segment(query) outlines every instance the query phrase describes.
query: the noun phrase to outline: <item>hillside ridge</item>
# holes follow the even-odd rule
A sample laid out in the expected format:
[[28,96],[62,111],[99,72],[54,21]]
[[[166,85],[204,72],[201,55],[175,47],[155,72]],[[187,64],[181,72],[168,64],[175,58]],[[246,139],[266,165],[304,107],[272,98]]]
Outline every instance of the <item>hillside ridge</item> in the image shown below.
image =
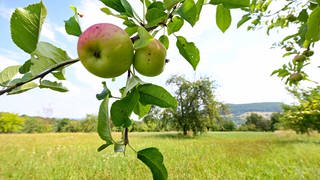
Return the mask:
[[247,112],[280,112],[282,111],[282,107],[281,107],[283,103],[279,102],[258,102],[256,103],[252,103],[234,104],[226,104],[229,106],[231,113],[235,116],[239,116]]

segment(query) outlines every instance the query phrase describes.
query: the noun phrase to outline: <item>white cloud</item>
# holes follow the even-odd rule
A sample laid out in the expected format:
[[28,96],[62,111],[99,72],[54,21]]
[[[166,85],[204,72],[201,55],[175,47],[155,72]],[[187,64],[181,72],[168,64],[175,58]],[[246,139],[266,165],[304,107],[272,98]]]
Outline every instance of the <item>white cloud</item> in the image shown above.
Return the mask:
[[11,59],[10,59],[6,57],[0,56],[0,71],[9,66],[16,65],[20,64],[16,61]]
[[[6,103],[0,103],[0,107],[1,111],[16,112],[14,113],[25,114],[36,116],[58,117],[83,118],[88,113],[93,113],[97,114],[99,103],[95,98],[95,93],[88,93],[87,89],[83,88],[79,88],[78,91],[74,91],[74,89],[70,87],[70,91],[66,93],[60,93],[45,89],[35,89],[28,92],[16,95],[10,96],[1,96],[0,101]],[[68,88],[70,86],[67,84]]]
[[[284,87],[282,82],[278,78],[274,77],[270,77],[271,72],[276,68],[277,57],[281,57],[280,55],[272,50],[268,50],[261,48],[257,47],[249,50],[244,48],[239,50],[235,55],[239,59],[230,63],[218,64],[213,68],[216,72],[218,83],[222,86],[218,90],[221,99],[225,101],[225,102],[240,103],[258,102],[265,101],[273,101],[292,102],[292,98],[287,92]],[[246,54],[252,51],[254,52],[251,54]]]
[[47,19],[44,23],[42,27],[41,34],[42,37],[46,38],[51,41],[53,42],[57,42],[55,32],[56,31],[54,27],[56,26],[53,24]]
[[75,36],[70,35],[66,33],[65,28],[64,26],[55,26],[56,28],[55,27],[56,32],[60,33],[63,37],[65,39],[70,42],[74,42],[77,41],[78,38]]
[[9,21],[10,19],[10,17],[12,13],[14,10],[15,9],[11,9],[4,6],[0,4],[0,17],[1,17]]
[[100,2],[98,1],[87,0],[83,0],[80,3],[79,7],[78,5],[78,12],[84,15],[81,19],[80,17],[81,26],[84,30],[85,29],[92,25],[96,23],[100,23],[105,22],[112,23],[121,27],[122,26],[122,21],[117,18],[110,16],[106,15],[99,9],[105,6]]

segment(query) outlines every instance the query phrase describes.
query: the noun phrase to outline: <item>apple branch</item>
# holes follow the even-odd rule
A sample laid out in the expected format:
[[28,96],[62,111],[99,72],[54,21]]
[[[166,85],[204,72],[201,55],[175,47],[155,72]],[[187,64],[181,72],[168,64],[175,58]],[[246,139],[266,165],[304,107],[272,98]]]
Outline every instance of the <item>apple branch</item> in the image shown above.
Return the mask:
[[[162,22],[161,22],[158,24],[154,26],[150,27],[144,27],[147,25],[143,23],[145,22],[141,22],[140,25],[143,27],[149,32],[159,27],[160,26],[167,26],[167,23],[171,21],[172,21],[173,15],[176,10],[178,5],[175,5],[172,9],[168,16],[168,18]],[[140,36],[136,35],[132,37],[131,38],[132,43],[133,43],[140,38],[138,37]]]
[[44,71],[38,75],[26,81],[17,83],[13,85],[6,88],[7,89],[0,90],[0,96],[13,90],[18,87],[22,86],[23,85],[39,78],[41,79],[43,78],[50,73],[62,67],[64,67],[68,65],[70,65],[79,61],[78,57],[77,59],[73,59],[66,61],[63,62],[51,68]]

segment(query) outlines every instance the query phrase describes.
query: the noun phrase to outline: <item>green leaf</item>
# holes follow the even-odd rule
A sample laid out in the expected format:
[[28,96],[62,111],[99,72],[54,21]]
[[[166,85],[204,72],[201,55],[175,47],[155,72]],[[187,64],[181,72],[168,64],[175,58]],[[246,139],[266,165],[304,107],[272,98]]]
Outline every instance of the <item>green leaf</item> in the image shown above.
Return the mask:
[[125,31],[129,34],[127,35],[131,36],[137,32],[138,28],[138,26],[133,26],[135,27],[129,27],[125,28]]
[[37,49],[32,53],[31,62],[32,64],[30,68],[31,73],[35,76],[41,73],[46,70],[55,66],[60,63],[70,60],[70,58],[65,51],[59,48],[58,48],[51,44],[46,42],[39,42],[38,45]]
[[12,80],[8,83],[8,86],[12,86],[18,83],[25,82],[26,82],[32,79],[33,77],[31,73],[28,73],[24,74],[21,78],[17,78]]
[[5,86],[17,75],[19,71],[20,65],[13,65],[15,66],[10,66],[4,69],[4,70],[0,72],[0,86]]
[[166,35],[162,35],[159,39],[159,41],[163,44],[166,49],[170,48],[169,47],[169,39]]
[[197,22],[200,16],[201,11],[205,0],[197,0],[196,6],[197,8]]
[[37,57],[39,58],[32,57],[31,60],[32,66],[30,67],[30,71],[33,76],[39,75],[39,74],[52,67],[56,65],[56,64],[53,60],[46,57]]
[[99,0],[107,6],[115,10],[120,13],[125,13],[126,11],[121,2],[121,0]]
[[133,17],[134,16],[132,7],[131,6],[127,0],[120,0],[122,5],[125,10],[126,14],[130,17]]
[[187,42],[187,41],[184,37],[180,36],[177,36],[177,40],[176,45],[178,48],[180,53],[192,66],[195,71],[196,69],[196,68],[200,60],[200,53],[198,49],[193,42]]
[[315,42],[319,40],[320,24],[320,7],[316,7],[311,13],[308,19],[307,24],[306,40],[311,42]]
[[113,143],[109,143],[109,145],[107,142],[106,144],[102,144],[97,150],[99,152],[105,149]]
[[66,80],[64,73],[64,69],[61,70],[52,72],[52,75],[59,80]]
[[144,105],[139,102],[138,103],[137,105],[136,105],[134,109],[134,113],[140,117],[138,118],[141,118],[148,114],[151,108],[151,105]]
[[144,164],[148,166],[152,173],[153,177],[154,180],[164,180],[168,179],[168,174],[163,162],[163,156],[159,150],[157,148],[151,147],[152,148],[148,148],[138,151],[137,156],[137,158],[143,162]]
[[28,7],[24,8],[17,8],[13,13],[11,17],[10,22],[11,35],[12,39],[17,46],[23,50],[28,53],[31,53],[36,49],[42,25],[46,17],[47,13],[47,10],[41,0],[39,3],[30,5]]
[[102,82],[103,86],[103,89],[101,93],[97,94],[96,93],[96,97],[98,100],[102,100],[106,98],[106,97],[110,97],[111,96],[111,92],[106,85],[106,82],[104,81]]
[[62,83],[54,82],[47,80],[43,80],[40,82],[40,86],[38,87],[43,88],[48,88],[55,91],[62,92],[67,92],[68,90],[67,88],[62,85]]
[[176,108],[177,106],[177,100],[166,90],[162,87],[157,85],[151,84],[144,84],[139,87],[140,98],[140,102],[144,105],[150,104],[152,105],[156,105],[160,107],[167,108],[167,107]]
[[216,23],[219,28],[223,33],[228,29],[231,24],[232,19],[231,16],[230,9],[227,8],[222,5],[218,5],[217,7],[216,14]]
[[124,12],[120,14],[114,14],[109,8],[105,7],[104,7],[100,9],[101,11],[108,15],[114,16],[115,17],[120,18],[126,21],[127,19],[128,21],[128,16],[126,14],[128,13]]
[[70,7],[74,12],[74,16],[70,17],[66,22],[65,20],[65,29],[67,33],[67,34],[76,36],[80,36],[82,32],[79,23],[77,8],[73,6],[70,6]]
[[156,1],[152,3],[148,6],[148,9],[156,8],[161,10],[164,11],[166,10],[163,3],[164,2]]
[[246,22],[251,19],[250,14],[246,14],[244,15],[243,15],[241,19],[237,24],[237,28],[238,28]]
[[136,27],[137,26],[135,22],[132,20],[130,19],[128,19],[126,20],[122,23],[128,27]]
[[306,9],[304,9],[299,13],[298,18],[298,20],[301,22],[307,22],[309,15]]
[[123,93],[124,96],[128,94],[127,93],[136,87],[141,84],[146,84],[137,76],[134,75],[128,79],[126,86]]
[[182,5],[178,10],[178,14],[184,19],[192,26],[194,26],[198,19],[198,10],[196,5],[194,1],[195,0],[185,0]]
[[71,17],[67,20],[65,22],[65,29],[67,33],[67,34],[76,36],[80,36],[82,33],[81,28],[78,21],[77,22],[77,18],[74,16]]
[[249,7],[250,5],[250,0],[212,0],[208,3],[215,5],[217,5],[221,4],[225,6],[227,8],[240,8]]
[[125,97],[121,99],[114,102],[111,107],[111,117],[113,124],[114,125],[118,127],[122,126],[123,127],[127,127],[131,125],[131,121],[129,118],[134,108],[138,102],[139,100],[139,94],[137,90],[133,90],[135,91],[132,91]]
[[27,60],[19,69],[19,73],[24,74],[30,71],[30,68],[32,64],[31,61],[31,59]]
[[250,11],[254,11],[258,0],[252,0],[250,6],[249,7]]
[[155,26],[164,21],[167,19],[167,13],[166,13],[162,10],[158,8],[150,8],[152,9],[148,9],[146,15],[146,19],[148,23],[149,28],[150,27]]
[[97,128],[98,134],[101,139],[106,141],[106,143],[108,146],[114,142],[112,138],[110,126],[109,112],[108,105],[109,101],[109,97],[107,95],[106,97],[101,103],[100,108],[99,106],[98,121]]
[[151,4],[150,0],[139,0],[141,3],[147,7]]
[[137,32],[138,30],[139,39],[134,42],[134,48],[137,49],[142,48],[146,46],[153,40],[153,36],[151,35],[150,34],[145,28],[140,26],[139,28],[138,26]]
[[63,62],[63,61],[71,59],[66,52],[67,51],[62,50],[62,49],[55,46],[47,42],[39,42],[36,50],[32,54],[37,56],[40,57],[45,57],[49,58],[55,62],[56,63]]
[[110,9],[106,7],[99,9],[106,14],[109,15],[114,15]]
[[270,76],[272,76],[277,73],[279,73],[279,71],[281,70],[277,69],[273,71]]
[[182,0],[164,0],[164,5],[166,9],[170,10],[171,9],[180,2],[184,1]]
[[167,30],[169,35],[180,30],[184,23],[184,21],[181,17],[177,16],[174,16],[170,22],[169,22],[167,26]]
[[30,83],[27,83],[17,88],[16,88],[7,94],[10,95],[22,93],[24,92],[32,89],[38,87],[38,86],[37,84],[33,82],[28,82]]

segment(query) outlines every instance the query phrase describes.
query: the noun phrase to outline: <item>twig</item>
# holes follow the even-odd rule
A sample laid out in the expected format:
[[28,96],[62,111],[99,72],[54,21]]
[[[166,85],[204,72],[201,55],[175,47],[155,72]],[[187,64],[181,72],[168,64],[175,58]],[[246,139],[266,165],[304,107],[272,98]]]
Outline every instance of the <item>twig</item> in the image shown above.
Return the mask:
[[[160,26],[158,25],[154,26],[148,28],[144,28],[148,31],[151,31],[157,28],[158,27]],[[136,35],[132,37],[131,38],[132,43],[133,43],[140,38],[138,37],[140,36]],[[143,27],[146,25],[142,24]]]
[[124,144],[125,146],[129,144],[128,130],[128,128],[125,128],[124,133]]
[[[143,28],[144,26],[146,30],[149,32],[159,27],[160,26],[167,26],[167,23],[171,21],[172,21],[173,15],[173,14],[177,8],[177,5],[173,7],[171,12],[169,14],[167,19],[162,22],[160,22],[160,23],[156,25],[151,27],[147,27],[147,29],[145,26],[147,25],[142,22],[140,24]],[[140,36],[136,35],[132,37],[131,38],[132,43],[133,43],[140,38],[138,37]]]
[[65,61],[51,68],[46,70],[38,75],[26,81],[17,83],[5,89],[1,90],[0,91],[0,96],[13,90],[16,88],[21,86],[34,80],[39,78],[41,79],[43,78],[50,73],[62,67],[75,63],[79,61],[79,59],[73,59],[71,60]]

